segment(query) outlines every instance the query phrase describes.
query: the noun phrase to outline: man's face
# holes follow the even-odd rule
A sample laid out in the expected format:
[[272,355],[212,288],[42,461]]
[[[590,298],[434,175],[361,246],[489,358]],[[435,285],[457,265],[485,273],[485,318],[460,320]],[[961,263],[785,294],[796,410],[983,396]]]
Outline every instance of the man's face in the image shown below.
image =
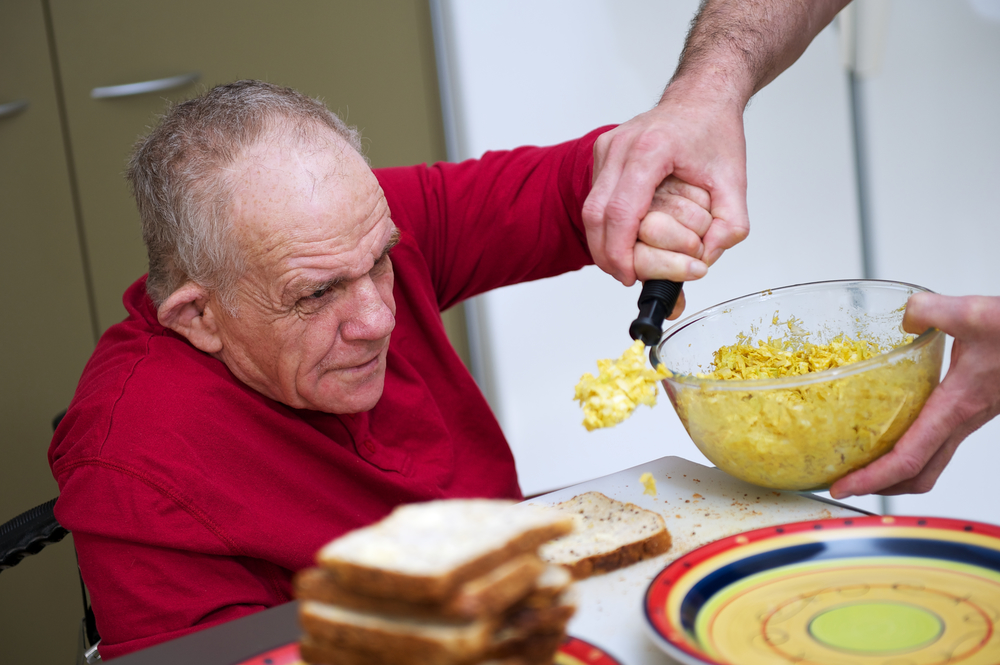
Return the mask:
[[355,151],[335,137],[315,147],[304,146],[281,135],[263,142],[236,165],[239,179],[231,209],[234,228],[247,257],[247,272],[237,285],[235,317],[216,304],[215,310],[223,349],[216,354],[239,379],[266,396],[293,407],[336,413],[355,413],[372,409],[382,394],[389,337],[394,326],[393,269],[387,252],[399,238],[382,191],[368,165]]

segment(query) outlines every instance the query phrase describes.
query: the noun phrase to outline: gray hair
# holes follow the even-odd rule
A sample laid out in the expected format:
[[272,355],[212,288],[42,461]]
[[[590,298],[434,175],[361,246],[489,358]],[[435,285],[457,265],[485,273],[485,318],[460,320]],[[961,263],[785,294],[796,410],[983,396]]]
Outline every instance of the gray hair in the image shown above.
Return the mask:
[[197,98],[170,107],[155,128],[135,145],[125,174],[136,200],[149,262],[147,292],[157,307],[186,282],[193,281],[219,295],[224,306],[234,314],[233,288],[246,269],[243,252],[233,235],[227,211],[234,190],[228,167],[278,128],[290,129],[297,139],[316,144],[327,138],[315,131],[317,126],[329,128],[361,155],[362,151],[358,129],[348,126],[321,102],[291,89],[253,80],[243,80],[215,87]]

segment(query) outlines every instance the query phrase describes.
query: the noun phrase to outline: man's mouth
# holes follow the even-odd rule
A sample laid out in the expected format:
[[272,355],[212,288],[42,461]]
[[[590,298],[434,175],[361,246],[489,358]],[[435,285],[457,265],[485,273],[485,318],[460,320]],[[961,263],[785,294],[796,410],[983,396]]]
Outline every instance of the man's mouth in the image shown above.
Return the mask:
[[375,372],[382,358],[385,347],[380,350],[369,358],[361,361],[356,364],[343,367],[339,371],[349,374],[356,375],[362,375]]
[[346,370],[353,373],[358,372],[363,373],[368,371],[372,371],[377,367],[380,357],[378,354],[375,357],[367,361],[357,365],[346,368]]

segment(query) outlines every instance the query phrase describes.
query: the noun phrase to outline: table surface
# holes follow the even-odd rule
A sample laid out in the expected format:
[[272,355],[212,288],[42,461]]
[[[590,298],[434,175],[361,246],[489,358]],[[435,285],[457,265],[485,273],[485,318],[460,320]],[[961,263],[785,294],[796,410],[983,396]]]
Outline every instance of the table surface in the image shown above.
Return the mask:
[[[532,499],[530,503],[556,503],[588,491],[599,491],[610,497],[633,503],[662,514],[674,540],[670,552],[626,568],[575,583],[573,591],[578,609],[567,630],[570,634],[600,647],[624,665],[668,665],[676,662],[663,653],[647,635],[641,600],[650,581],[668,563],[699,546],[739,532],[783,523],[862,514],[852,508],[798,493],[767,490],[738,481],[723,472],[676,457],[667,457]],[[116,659],[116,665],[233,665],[276,647],[296,641],[300,634],[296,603],[292,602]],[[639,476],[650,472],[656,483],[656,496],[645,492]]]

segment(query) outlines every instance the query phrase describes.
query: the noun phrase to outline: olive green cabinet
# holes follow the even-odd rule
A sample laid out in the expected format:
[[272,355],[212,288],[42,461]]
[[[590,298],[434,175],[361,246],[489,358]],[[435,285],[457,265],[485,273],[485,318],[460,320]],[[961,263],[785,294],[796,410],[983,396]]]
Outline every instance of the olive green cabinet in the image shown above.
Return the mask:
[[[164,99],[184,99],[207,87],[241,78],[257,78],[293,87],[323,101],[362,131],[372,166],[401,165],[445,158],[431,29],[426,5],[411,1],[381,2],[377,4],[323,0],[294,0],[289,2],[176,0],[168,3],[115,0],[52,0],[52,22],[79,182],[81,213],[94,287],[98,323],[102,330],[124,316],[120,296],[129,284],[146,271],[146,263],[134,207],[121,174],[131,146],[164,109]],[[143,94],[128,94],[127,84],[178,79],[198,77],[194,83]]]
[[[68,404],[79,376],[93,346],[94,336],[65,143],[42,3],[3,0],[0,4],[0,451],[0,522],[55,496],[58,491],[46,460],[53,416]],[[70,662],[75,654],[76,626],[83,614],[71,540],[0,574],[0,658],[6,662]]]

